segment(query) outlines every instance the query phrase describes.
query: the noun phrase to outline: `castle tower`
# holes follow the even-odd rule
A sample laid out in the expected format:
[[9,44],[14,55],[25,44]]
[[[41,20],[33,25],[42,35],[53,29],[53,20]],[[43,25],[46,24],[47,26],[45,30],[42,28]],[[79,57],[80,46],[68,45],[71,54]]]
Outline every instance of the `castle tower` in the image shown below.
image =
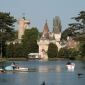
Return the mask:
[[48,59],[48,56],[46,52],[48,51],[48,47],[50,43],[53,43],[57,45],[58,49],[58,51],[61,47],[61,45],[59,43],[61,36],[61,32],[59,32],[59,29],[56,22],[55,25],[53,29],[53,32],[50,32],[48,27],[47,22],[45,24],[41,38],[38,37],[37,43],[39,47],[39,55],[41,55],[41,58],[46,59]]
[[41,38],[37,40],[37,43],[39,47],[39,53],[41,56],[41,58],[46,59],[48,59],[48,57],[46,53],[46,52],[48,49],[49,40],[46,40],[48,33],[49,29],[46,21],[43,31]]
[[18,22],[17,20],[18,26],[18,39],[21,39],[23,37],[21,36],[25,34],[24,33],[25,29],[29,29],[30,20],[25,20],[25,16],[24,15],[26,14],[23,14],[23,17],[21,18],[19,18]]
[[43,31],[41,38],[38,37],[37,43],[39,47],[39,55],[41,55],[41,58],[46,59],[48,59],[48,56],[46,52],[47,52],[49,44],[51,43],[49,42],[55,43],[55,40],[53,36],[51,38],[50,33],[48,26],[46,21]]

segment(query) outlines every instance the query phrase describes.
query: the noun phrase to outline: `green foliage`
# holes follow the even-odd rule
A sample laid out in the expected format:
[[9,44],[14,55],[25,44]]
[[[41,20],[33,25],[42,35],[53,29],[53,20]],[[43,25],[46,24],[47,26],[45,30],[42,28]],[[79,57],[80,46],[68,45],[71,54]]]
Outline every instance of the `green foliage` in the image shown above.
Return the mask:
[[9,58],[19,57],[23,57],[23,50],[21,42],[20,44],[18,43],[14,43],[16,44],[10,43],[12,44],[6,45],[6,57]]
[[76,55],[77,57],[79,52],[78,49],[74,48],[71,48],[69,49],[71,53],[70,52],[69,58],[73,60],[77,59],[76,58]]
[[[67,36],[70,36],[74,38],[75,40],[80,41],[85,41],[85,34],[82,34],[85,33],[85,11],[80,11],[80,14],[79,12],[78,17],[74,17],[70,19],[74,19],[79,23],[70,23],[68,28],[64,31],[63,32],[61,36],[61,38],[66,40]],[[81,32],[82,32],[83,33],[81,33]]]
[[24,57],[26,57],[27,58],[29,53],[33,53],[31,52],[35,53],[38,52],[37,37],[38,39],[38,29],[36,28],[33,28],[25,30],[25,34],[21,37],[23,38],[22,41],[23,49],[23,53]]
[[58,52],[58,48],[54,43],[50,43],[48,49],[47,53],[49,58],[53,58],[57,57]]
[[61,39],[67,40],[68,35],[69,36],[73,36],[71,29],[68,29],[68,28],[64,30],[61,35]]
[[[10,16],[10,13],[6,13],[0,12],[0,43],[2,50],[0,49],[2,53],[3,57],[4,55],[2,51],[6,49],[2,49],[4,48],[2,44],[3,42],[4,44],[6,40],[12,40],[14,37],[14,35],[12,31],[14,29],[13,26],[14,28],[13,24],[16,22],[16,18],[15,20],[13,16]],[[1,55],[1,57],[2,57],[2,56]]]
[[14,39],[18,39],[18,30],[13,30],[15,31],[12,31],[14,35]]
[[2,45],[3,49],[2,47],[2,56],[5,57],[6,55],[6,45],[3,41]]
[[3,41],[9,40],[13,38],[13,34],[12,31],[14,26],[12,25],[16,22],[16,18],[15,20],[13,16],[10,16],[10,13],[6,13],[0,12],[0,40]]
[[82,59],[85,58],[85,43],[82,47],[82,53],[81,57]]
[[[13,57],[14,55],[14,47],[13,43],[10,43],[10,45],[8,45],[6,52],[7,54],[5,54],[9,57]],[[9,53],[7,53],[7,52],[8,52]]]
[[67,58],[68,59],[69,58],[70,50],[65,47],[64,47],[60,49],[58,53],[58,57],[61,58]]
[[[73,36],[75,40],[82,41],[84,41],[85,35],[83,34],[85,31],[85,11],[81,11],[78,15],[80,15],[78,17],[74,17],[70,19],[74,19],[79,23],[73,23],[69,24],[70,27],[69,28],[71,31],[73,35],[71,36]],[[79,32],[83,31],[82,32],[82,33]]]
[[61,48],[58,53],[58,57],[61,58],[65,58],[73,60],[77,59],[78,53],[79,53],[78,48],[69,48],[69,49],[65,47],[63,48]]
[[81,56],[76,56],[75,59],[77,60],[81,60]]
[[15,43],[14,46],[14,57],[23,57],[23,48],[21,43],[19,44],[20,43]]
[[59,17],[57,16],[56,15],[54,19],[53,17],[53,26],[54,28],[56,22],[57,24],[57,25],[59,29],[60,33],[62,30],[61,21]]

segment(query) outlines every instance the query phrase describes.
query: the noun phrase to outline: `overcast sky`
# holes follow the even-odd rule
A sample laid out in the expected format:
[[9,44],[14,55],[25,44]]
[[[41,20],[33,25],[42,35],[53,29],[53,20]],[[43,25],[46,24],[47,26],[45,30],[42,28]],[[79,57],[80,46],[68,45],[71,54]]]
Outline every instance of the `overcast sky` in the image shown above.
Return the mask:
[[[18,21],[18,19],[23,17],[23,15],[21,14],[25,13],[25,18],[28,20],[30,20],[30,28],[34,27],[38,27],[36,28],[41,32],[42,32],[46,21],[47,19],[48,26],[50,31],[52,32],[53,28],[53,19],[55,16],[59,16],[61,20],[62,27],[62,31],[64,31],[67,27],[68,29],[68,24],[70,23],[77,22],[74,20],[70,18],[75,17],[77,17],[80,11],[85,11],[85,0],[0,0],[0,12],[10,12],[10,15],[17,19]],[[18,30],[18,25],[16,21],[15,26],[15,30]]]

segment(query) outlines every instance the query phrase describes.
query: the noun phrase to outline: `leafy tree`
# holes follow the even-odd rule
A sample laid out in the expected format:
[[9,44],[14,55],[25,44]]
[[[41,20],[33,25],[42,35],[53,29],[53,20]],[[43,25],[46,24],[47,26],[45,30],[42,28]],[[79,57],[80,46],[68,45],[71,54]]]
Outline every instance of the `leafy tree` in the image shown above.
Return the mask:
[[15,55],[14,53],[15,57],[22,57],[23,55],[23,48],[21,43],[17,43],[13,46],[15,46],[14,49]]
[[29,53],[33,52],[35,52],[33,53],[38,52],[37,37],[38,39],[38,29],[36,28],[33,28],[25,30],[25,34],[22,36],[22,40],[23,50],[23,56],[27,58]]
[[71,48],[69,49],[70,51],[69,57],[71,60],[75,60],[76,59],[76,55],[77,57],[79,52],[77,48]]
[[71,29],[68,29],[68,28],[64,30],[61,35],[61,39],[67,40],[68,35],[69,36],[73,36]]
[[[78,14],[79,15],[78,17],[74,17],[70,19],[75,19],[78,23],[71,23],[71,24],[69,24],[70,27],[69,28],[70,29],[73,35],[74,38],[75,40],[80,40],[81,41],[85,39],[85,34],[82,33],[85,33],[85,11],[80,11],[80,13]],[[80,35],[80,34],[82,34]],[[81,36],[82,35],[82,36]],[[78,37],[77,37],[78,36]]]
[[38,51],[38,49],[37,40],[35,39],[33,39],[32,42],[29,43],[31,47],[30,52],[35,53],[39,52]]
[[49,58],[53,58],[57,57],[58,51],[58,47],[55,45],[57,44],[51,43],[50,42],[47,53]]
[[18,57],[22,57],[23,55],[23,48],[21,43],[14,43],[16,44],[10,43],[12,44],[6,45],[6,57],[10,58],[13,57],[11,58],[16,57],[17,58]]
[[69,56],[70,52],[71,54],[70,50],[65,47],[62,48],[61,47],[58,53],[58,57],[61,58],[67,58],[68,60]]
[[6,45],[6,58],[9,58],[10,51],[9,51],[10,49],[9,45]]
[[10,13],[6,13],[0,12],[0,38],[1,52],[1,56],[0,56],[2,59],[2,52],[3,46],[2,48],[2,43],[5,43],[6,40],[9,40],[13,39],[14,35],[12,31],[14,26],[13,24],[16,22],[16,18],[15,20],[13,16],[10,16]]
[[13,30],[15,31],[12,31],[14,35],[14,39],[18,39],[18,30]]
[[14,47],[13,43],[10,43],[9,48],[9,55],[7,55],[11,58],[13,58],[14,54]]
[[53,17],[53,28],[55,25],[55,23],[57,23],[60,33],[62,30],[61,21],[59,17],[57,16],[56,15],[54,19]]
[[85,43],[82,47],[82,53],[81,57],[82,59],[85,58]]

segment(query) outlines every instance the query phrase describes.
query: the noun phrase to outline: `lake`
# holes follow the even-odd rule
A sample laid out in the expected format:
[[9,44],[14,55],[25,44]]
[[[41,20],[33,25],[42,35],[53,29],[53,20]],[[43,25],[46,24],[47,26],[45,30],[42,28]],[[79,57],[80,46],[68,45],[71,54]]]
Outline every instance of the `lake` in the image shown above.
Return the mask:
[[[5,67],[10,65],[13,62],[18,63],[19,67],[29,67],[29,72],[14,72],[0,73],[0,85],[41,85],[43,81],[45,81],[45,85],[85,85],[85,62],[81,61],[74,61],[76,66],[74,70],[68,70],[66,67],[66,63],[69,62],[65,60],[51,61],[39,61],[35,60],[37,61],[12,61],[0,63],[0,68],[5,68]],[[77,74],[79,73],[83,73],[84,74],[79,77],[78,76]]]

